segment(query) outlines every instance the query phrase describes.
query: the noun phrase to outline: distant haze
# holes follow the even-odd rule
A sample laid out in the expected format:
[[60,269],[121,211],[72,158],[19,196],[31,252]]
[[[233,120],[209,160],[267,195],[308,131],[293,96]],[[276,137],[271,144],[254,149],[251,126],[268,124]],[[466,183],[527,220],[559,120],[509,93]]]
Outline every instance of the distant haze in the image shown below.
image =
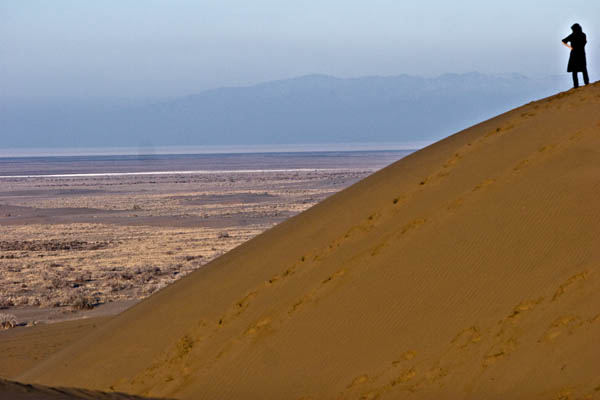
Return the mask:
[[465,1],[425,0],[410,2],[391,0],[331,0],[317,1],[243,0],[112,0],[92,1],[70,0],[1,0],[0,5],[0,103],[75,103],[92,99],[153,100],[178,97],[224,86],[238,86],[317,73],[343,77],[375,75],[390,76],[405,74],[433,77],[449,72],[460,73],[478,71],[487,74],[514,72],[537,77],[565,73],[568,50],[560,45],[560,39],[566,36],[572,23],[580,22],[589,38],[588,51],[592,81],[598,76],[600,32],[599,25],[600,2],[587,0],[556,1],[542,0]]
[[407,2],[392,0],[326,0],[322,1],[236,0],[101,0],[0,0],[0,148],[131,146],[281,145],[313,143],[396,142],[425,142],[437,139],[513,107],[570,87],[566,66],[569,52],[559,41],[567,35],[573,22],[579,22],[588,36],[588,61],[592,82],[600,75],[600,31],[597,27],[600,1],[573,0],[568,3],[544,0],[506,0],[499,2],[426,0]]
[[568,88],[570,83],[566,75],[541,79],[528,78],[518,74],[486,75],[478,73],[446,74],[432,79],[406,75],[344,79],[323,75],[312,75],[243,87],[214,89],[172,100],[149,104],[99,103],[82,103],[76,106],[58,103],[44,106],[33,106],[14,104],[0,107],[1,147],[111,147],[127,146],[147,149],[155,146],[292,145],[302,144],[431,142],[515,107]]

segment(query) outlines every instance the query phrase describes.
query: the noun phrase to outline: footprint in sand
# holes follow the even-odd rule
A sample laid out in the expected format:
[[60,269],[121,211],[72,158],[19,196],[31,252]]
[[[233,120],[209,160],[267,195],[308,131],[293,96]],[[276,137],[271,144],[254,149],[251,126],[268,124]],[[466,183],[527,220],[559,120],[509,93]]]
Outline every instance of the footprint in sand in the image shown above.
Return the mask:
[[459,332],[452,340],[451,344],[455,346],[459,349],[463,349],[467,347],[472,344],[476,344],[481,342],[482,338],[482,334],[480,328],[477,326],[471,326]]
[[485,356],[482,365],[485,369],[486,368],[495,363],[505,356],[507,354],[503,351],[501,351],[496,353],[488,355]]
[[459,208],[463,205],[464,201],[462,198],[457,198],[447,205],[447,210],[450,211],[455,210]]
[[[279,281],[282,281],[296,273],[297,268],[298,268],[296,263],[281,273],[273,276],[264,283],[267,287],[274,284]],[[302,263],[306,261],[306,257],[302,255],[301,260]]]
[[431,183],[433,178],[429,176],[425,178],[421,181],[420,181],[419,185],[423,186],[428,184]]
[[217,327],[223,327],[228,322],[232,320],[240,315],[246,311],[250,304],[250,300],[258,294],[258,289],[249,293],[241,299],[233,304],[227,312],[220,317],[217,323]]
[[506,320],[516,319],[524,314],[524,313],[534,309],[536,306],[542,302],[544,298],[541,297],[537,299],[525,301],[516,306]]
[[561,317],[554,321],[544,334],[537,342],[540,343],[550,342],[562,335],[567,334],[571,334],[580,329],[595,323],[600,322],[600,313],[594,317],[587,319],[583,319],[576,315],[569,315]]
[[483,358],[482,367],[486,368],[502,359],[506,356],[514,352],[518,348],[519,343],[516,337],[511,337],[506,340],[496,343],[487,351]]
[[397,385],[406,383],[412,380],[416,377],[417,374],[415,368],[411,368],[404,371],[398,376],[391,381],[390,384],[392,387]]
[[400,232],[401,236],[413,230],[426,223],[426,219],[424,218],[420,218],[412,221],[408,223],[403,226]]
[[316,288],[310,293],[305,295],[300,299],[293,304],[288,311],[288,315],[292,314],[307,303],[317,301],[319,300],[319,293],[326,290],[330,283],[346,273],[346,269],[342,269],[335,272],[321,281],[320,287]]
[[569,137],[569,140],[574,141],[579,141],[583,136],[583,132],[584,131],[580,130],[576,132],[576,133]]
[[440,380],[449,375],[450,371],[446,368],[442,368],[438,365],[437,365],[433,367],[425,374],[425,379],[429,382],[436,382]]
[[391,201],[395,205],[399,205],[404,203],[406,199],[406,196],[404,195],[400,195],[396,197]]
[[[508,125],[504,127],[498,127],[496,128],[484,135],[484,139],[497,135],[505,133],[513,129],[515,125],[511,124]],[[485,139],[481,141],[485,142]]]
[[529,165],[529,160],[525,159],[526,160],[521,160],[513,169],[514,171],[518,171],[521,170]]
[[487,179],[480,183],[475,186],[472,191],[477,191],[489,186],[495,183],[496,181],[496,179],[490,178],[491,179]]
[[311,300],[309,295],[305,296],[299,300],[296,301],[288,311],[288,314],[292,314],[295,312],[306,303]]
[[449,168],[454,166],[463,156],[460,153],[456,152],[453,157],[446,161],[446,162],[443,166],[443,168]]
[[522,118],[526,118],[535,116],[537,114],[534,112],[524,112],[526,113],[522,113],[521,116]]
[[550,145],[545,145],[541,146],[538,150],[539,153],[545,153],[553,151],[557,146],[557,144],[548,144]]
[[245,310],[248,306],[251,299],[255,297],[258,293],[258,291],[253,291],[247,294],[247,295],[237,302],[236,303],[236,307],[237,305],[238,309]]
[[193,347],[195,343],[193,339],[188,335],[184,335],[177,343],[176,348],[177,357],[181,358],[182,357],[189,353]]
[[322,281],[322,284],[324,284],[328,283],[334,279],[345,274],[346,270],[344,269],[342,269],[337,271]]
[[502,129],[499,127],[491,131],[484,135],[485,138],[487,138],[500,133]]
[[552,341],[561,335],[566,331],[572,330],[580,321],[579,317],[575,315],[569,315],[567,316],[563,316],[555,320],[538,341],[538,343],[547,342]]
[[357,377],[348,385],[347,384],[347,388],[352,388],[365,383],[369,380],[369,378],[367,374],[364,374]]
[[398,360],[396,360],[392,361],[392,364],[394,367],[406,361],[409,361],[415,358],[416,356],[416,352],[414,351],[407,351],[400,356]]
[[591,274],[588,270],[582,272],[575,275],[571,277],[565,282],[559,286],[554,295],[552,301],[558,300],[566,291],[571,289],[575,286],[589,279]]
[[257,322],[251,326],[245,331],[246,335],[254,335],[261,331],[265,329],[270,325],[272,321],[270,317],[265,317]]
[[380,215],[379,213],[376,213],[369,215],[367,219],[369,220],[367,221],[374,221],[378,219],[379,219]]

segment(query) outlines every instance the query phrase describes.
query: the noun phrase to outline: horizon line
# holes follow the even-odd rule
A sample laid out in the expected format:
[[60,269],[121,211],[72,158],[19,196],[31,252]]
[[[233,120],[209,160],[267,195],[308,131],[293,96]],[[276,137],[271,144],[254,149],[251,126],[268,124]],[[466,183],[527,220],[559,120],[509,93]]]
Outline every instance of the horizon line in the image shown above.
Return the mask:
[[171,155],[200,155],[271,153],[310,153],[374,151],[415,151],[430,145],[436,141],[414,141],[410,142],[398,142],[364,143],[360,142],[340,143],[279,144],[243,145],[196,145],[186,146],[176,145],[154,146],[122,146],[100,147],[26,147],[0,148],[0,159],[19,158],[46,157],[104,156],[147,156],[160,155],[164,156]]

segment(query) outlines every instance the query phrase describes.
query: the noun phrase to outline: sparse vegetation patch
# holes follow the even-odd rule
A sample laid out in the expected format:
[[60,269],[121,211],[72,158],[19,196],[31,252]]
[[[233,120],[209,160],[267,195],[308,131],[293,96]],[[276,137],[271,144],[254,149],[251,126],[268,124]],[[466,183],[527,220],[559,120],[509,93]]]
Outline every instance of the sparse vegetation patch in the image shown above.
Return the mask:
[[17,326],[17,320],[15,316],[16,315],[5,313],[0,313],[0,329],[9,329],[13,328]]

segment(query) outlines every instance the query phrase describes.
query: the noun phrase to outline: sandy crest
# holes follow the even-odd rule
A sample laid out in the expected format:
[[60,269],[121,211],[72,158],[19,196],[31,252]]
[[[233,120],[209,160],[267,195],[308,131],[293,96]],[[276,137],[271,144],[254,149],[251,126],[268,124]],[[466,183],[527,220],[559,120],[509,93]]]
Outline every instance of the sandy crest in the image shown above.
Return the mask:
[[600,84],[596,84],[520,107],[448,138],[407,157],[257,237],[148,298],[21,377],[25,381],[191,399],[373,399],[377,398],[452,399],[500,399],[597,398],[600,394],[598,371],[600,356],[600,180]]

